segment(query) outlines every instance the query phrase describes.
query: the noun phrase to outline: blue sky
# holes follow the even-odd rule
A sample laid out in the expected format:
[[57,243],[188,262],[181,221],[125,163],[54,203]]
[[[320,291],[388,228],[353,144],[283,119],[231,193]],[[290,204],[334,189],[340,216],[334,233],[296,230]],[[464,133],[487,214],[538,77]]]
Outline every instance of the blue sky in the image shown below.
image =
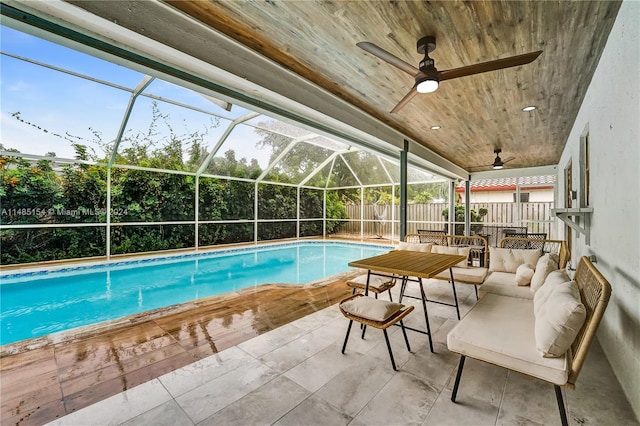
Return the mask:
[[[25,153],[43,155],[48,152],[55,152],[58,157],[72,158],[74,154],[71,142],[52,134],[64,135],[68,132],[102,155],[104,149],[99,146],[91,129],[98,133],[103,143],[111,141],[115,138],[131,95],[130,92],[53,70],[2,54],[0,58],[1,142],[6,148],[15,148]],[[0,44],[3,53],[16,55],[129,88],[135,87],[145,76],[141,73],[41,39],[1,25],[0,30]],[[225,111],[195,92],[156,79],[147,89],[147,93],[198,107],[231,118],[245,114],[247,110],[234,106],[231,112]],[[178,134],[198,129],[203,130],[211,120],[212,116],[160,102],[161,112],[169,114],[171,125]],[[242,127],[233,133],[220,154],[230,147],[236,150],[236,158],[255,157],[265,166],[270,153],[259,152],[255,146],[256,137],[252,128]],[[128,129],[146,131],[151,121],[151,99],[139,96],[128,123]],[[210,130],[207,140],[210,149],[216,142],[230,121],[222,119],[219,127]],[[48,131],[39,130],[12,117],[18,111],[21,118]]]

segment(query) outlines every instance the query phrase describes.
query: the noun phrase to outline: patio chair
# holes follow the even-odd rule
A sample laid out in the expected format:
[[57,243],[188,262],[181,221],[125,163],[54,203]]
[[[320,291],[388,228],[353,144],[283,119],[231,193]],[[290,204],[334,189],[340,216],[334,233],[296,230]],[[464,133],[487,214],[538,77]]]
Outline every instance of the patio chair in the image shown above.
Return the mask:
[[419,243],[432,243],[440,245],[447,245],[446,231],[442,230],[441,231],[433,230],[417,230],[417,234],[419,235]]
[[529,247],[527,248],[532,248],[539,249],[544,252],[544,247],[545,241],[547,237],[547,233],[527,233],[526,237],[529,241]]
[[369,278],[369,284],[368,291],[374,294],[374,295],[377,300],[379,294],[388,291],[389,299],[393,302],[391,290],[396,284],[396,277],[391,278],[384,276],[372,274],[364,274],[350,280],[346,283],[349,287],[353,288],[352,295],[354,295],[358,289],[365,293],[368,276]]
[[544,246],[547,234],[545,233],[511,233],[506,236],[507,245],[502,247],[508,248],[519,249],[538,249],[544,252]]
[[362,324],[364,328],[370,326],[382,330],[383,332],[393,369],[397,372],[397,369],[390,344],[387,332],[387,328],[399,322],[403,333],[408,352],[411,351],[410,346],[404,325],[402,319],[415,309],[413,305],[404,305],[397,303],[372,298],[358,293],[340,302],[339,309],[346,318],[350,320],[341,353],[344,354],[353,322],[356,321]]

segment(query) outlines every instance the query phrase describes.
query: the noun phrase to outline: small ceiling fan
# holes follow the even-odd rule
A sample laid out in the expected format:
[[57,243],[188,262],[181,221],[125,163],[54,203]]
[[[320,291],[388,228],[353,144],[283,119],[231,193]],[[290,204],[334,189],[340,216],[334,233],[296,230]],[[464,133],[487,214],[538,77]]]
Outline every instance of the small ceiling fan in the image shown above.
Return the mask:
[[510,157],[504,160],[502,160],[499,154],[502,152],[500,148],[496,148],[493,152],[497,155],[496,156],[493,163],[491,164],[473,166],[469,167],[471,168],[492,167],[493,169],[498,170],[503,168],[505,163],[506,163],[515,159],[515,157]]
[[434,36],[426,36],[417,41],[417,52],[425,55],[417,68],[370,42],[360,42],[356,44],[360,48],[405,72],[413,76],[415,80],[414,86],[392,110],[391,113],[395,113],[401,109],[419,93],[429,93],[435,91],[438,87],[440,82],[451,79],[527,64],[535,60],[543,51],[537,51],[510,57],[442,71],[437,71],[434,60],[428,56],[436,47],[436,41]]

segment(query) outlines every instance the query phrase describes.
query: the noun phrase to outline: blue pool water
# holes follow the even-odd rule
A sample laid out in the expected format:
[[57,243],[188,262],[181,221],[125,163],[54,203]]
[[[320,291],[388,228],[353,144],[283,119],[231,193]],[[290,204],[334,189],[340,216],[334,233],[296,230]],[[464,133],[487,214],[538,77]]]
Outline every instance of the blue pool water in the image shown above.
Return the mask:
[[0,345],[113,319],[141,312],[267,283],[307,283],[346,271],[349,262],[389,251],[389,247],[331,242],[302,242],[191,255],[125,262],[27,274],[6,274],[0,278]]

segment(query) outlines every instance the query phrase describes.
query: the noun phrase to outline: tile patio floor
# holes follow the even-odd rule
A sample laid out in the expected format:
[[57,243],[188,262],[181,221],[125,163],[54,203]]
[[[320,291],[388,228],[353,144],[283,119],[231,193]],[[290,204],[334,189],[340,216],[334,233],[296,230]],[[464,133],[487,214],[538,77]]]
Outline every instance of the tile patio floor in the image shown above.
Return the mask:
[[[454,308],[431,303],[427,305],[434,337],[435,353],[429,353],[427,336],[408,331],[412,352],[407,351],[399,327],[389,328],[391,343],[399,370],[392,370],[382,331],[369,329],[364,341],[353,328],[344,356],[340,352],[348,322],[333,305],[170,372],[53,421],[52,425],[383,425],[555,425],[560,423],[553,387],[537,380],[471,359],[467,360],[456,405],[449,400],[459,357],[446,349],[446,334],[457,322]],[[639,425],[597,341],[593,344],[574,391],[564,390],[570,425]],[[450,298],[450,287],[444,282],[430,282],[426,285],[429,298]],[[460,285],[458,290],[463,314],[476,302],[472,287]],[[406,321],[411,327],[424,328],[422,308],[418,306]]]

